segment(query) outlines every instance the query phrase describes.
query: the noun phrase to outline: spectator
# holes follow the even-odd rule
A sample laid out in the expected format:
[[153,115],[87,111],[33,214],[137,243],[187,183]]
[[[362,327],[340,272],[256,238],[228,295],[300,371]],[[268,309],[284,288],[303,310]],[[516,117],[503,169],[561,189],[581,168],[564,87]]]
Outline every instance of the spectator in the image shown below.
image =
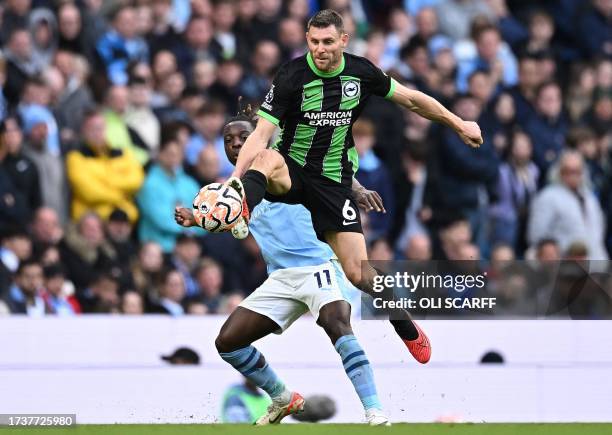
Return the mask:
[[95,273],[90,285],[79,295],[79,301],[83,309],[83,313],[117,313],[119,309],[120,296],[119,295],[119,283],[113,275],[103,270]]
[[86,33],[83,28],[83,21],[81,12],[75,3],[67,2],[60,5],[58,9],[58,29],[59,37],[58,48],[72,54],[83,56],[89,60],[93,60],[94,41],[89,40]]
[[46,304],[41,292],[43,285],[43,270],[40,264],[32,260],[21,262],[16,272],[15,283],[11,288],[6,302],[12,314],[25,314],[29,316],[38,317],[51,313],[50,307]]
[[148,241],[154,241],[160,244],[165,253],[172,252],[177,236],[184,230],[174,222],[173,214],[175,206],[190,207],[194,197],[199,189],[198,184],[182,170],[183,158],[181,147],[176,140],[171,139],[161,144],[159,156],[149,171],[142,188],[137,196],[137,202],[140,208],[141,218],[139,229],[139,238],[141,242]]
[[245,381],[241,384],[237,384],[232,386],[224,393],[222,407],[222,419],[223,423],[243,423],[252,424],[260,417],[265,414],[267,408],[272,402],[268,395],[258,389],[258,387],[245,377]]
[[568,123],[562,105],[562,97],[559,85],[553,82],[548,82],[541,85],[536,92],[536,114],[525,122],[525,131],[530,136],[533,147],[533,159],[540,170],[542,174],[546,174],[549,168],[557,159],[565,144],[565,139],[568,129]]
[[[435,197],[432,207],[434,211],[434,217],[441,213],[446,213],[450,210],[456,210],[463,214],[469,219],[476,243],[485,256],[487,249],[487,226],[488,205],[491,201],[490,192],[497,181],[499,161],[489,140],[485,137],[485,141],[477,153],[462,144],[459,138],[451,130],[445,129],[437,153],[437,167],[441,171],[436,179]],[[479,103],[474,97],[463,96],[458,98],[453,107],[455,112],[465,120],[478,119],[481,109]]]
[[63,237],[64,234],[58,214],[53,208],[43,206],[35,211],[31,228],[31,232],[33,237],[33,243],[36,245],[47,245],[56,246]]
[[539,62],[535,57],[523,56],[519,62],[519,72],[518,85],[510,88],[509,93],[513,96],[517,122],[524,128],[528,120],[535,116],[535,107],[536,93],[538,88],[543,82],[543,77],[539,68]]
[[66,269],[67,276],[74,284],[78,292],[82,291],[90,285],[97,272],[104,270],[108,270],[117,265],[117,253],[109,242],[105,239],[102,220],[99,216],[89,211],[81,217],[76,225],[72,224],[68,227],[66,234],[59,245],[62,263]]
[[32,51],[32,42],[30,34],[26,29],[17,27],[13,30],[9,37],[4,54],[7,62],[6,73],[7,80],[4,86],[4,95],[11,108],[18,104],[26,82],[29,78],[33,77],[40,72],[33,58]]
[[161,359],[173,365],[200,365],[200,356],[191,348],[182,347],[175,350],[172,354],[160,357]]
[[49,9],[43,8],[36,8],[29,13],[29,28],[32,38],[32,57],[39,70],[43,71],[52,63],[54,54],[57,49],[58,43],[58,36],[57,21],[55,15]]
[[[224,101],[228,103],[227,109],[230,113],[234,113],[238,111],[238,104],[236,103],[241,95],[240,86],[243,80],[244,70],[238,61],[234,59],[229,59],[220,63],[216,71],[216,79],[213,84],[207,77],[200,80],[200,84],[198,84],[198,79],[196,76],[196,82],[198,89],[207,91],[211,98],[220,101]],[[199,63],[194,71],[196,75],[203,74],[209,74],[212,76],[214,75],[205,70],[202,72],[198,72]]]
[[121,297],[121,313],[128,315],[140,315],[144,313],[144,307],[143,300],[140,294],[134,291],[126,291]]
[[593,192],[585,186],[584,162],[581,155],[575,151],[565,151],[560,157],[558,165],[554,173],[555,178],[552,184],[544,188],[534,199],[529,217],[528,236],[530,244],[537,244],[541,239],[551,238],[558,242],[561,251],[565,251],[573,242],[582,241],[587,246],[589,258],[595,260],[608,260],[608,254],[604,246],[605,224],[603,212]]
[[138,216],[138,210],[132,201],[132,196],[142,185],[144,174],[141,166],[132,156],[129,150],[111,149],[106,139],[106,122],[100,111],[92,111],[85,116],[82,130],[83,144],[81,149],[69,152],[66,158],[67,175],[73,193],[72,208],[72,219],[78,219],[89,210],[93,210],[104,219],[108,217],[114,208],[119,207],[127,213],[131,222],[135,222]]
[[219,314],[230,315],[240,304],[244,299],[244,295],[240,292],[233,292],[224,297],[220,306],[219,310]]
[[517,114],[513,97],[508,92],[503,92],[491,102],[490,106],[491,110],[486,111],[480,119],[481,128],[492,138],[493,145],[498,155],[502,156],[508,153],[508,150],[513,133],[517,126],[516,118]]
[[2,234],[2,240],[0,248],[0,262],[1,264],[0,283],[5,284],[10,281],[11,275],[16,272],[20,264],[30,258],[32,253],[32,242],[25,231],[18,227],[14,227],[5,229]]
[[431,38],[439,34],[439,21],[436,12],[433,8],[429,7],[425,7],[418,11],[415,17],[416,30],[416,34],[425,41],[429,42]]
[[513,86],[518,83],[518,69],[516,59],[510,50],[508,46],[502,43],[501,36],[498,28],[493,25],[486,25],[474,28],[473,37],[476,47],[477,54],[460,61],[458,66],[457,87],[460,92],[465,92],[468,88],[468,79],[473,72],[477,70],[485,70],[490,74],[493,85]]
[[460,40],[469,37],[470,26],[474,18],[480,15],[483,15],[491,19],[493,18],[493,12],[484,0],[440,0],[434,7],[439,21],[440,31],[455,40]]
[[508,161],[501,164],[499,168],[499,175],[496,192],[497,201],[491,205],[490,211],[492,228],[491,244],[506,243],[516,252],[520,254],[527,248],[525,236],[528,213],[531,200],[536,195],[539,179],[539,170],[531,159],[532,153],[532,147],[530,139],[524,132],[518,130],[513,133],[510,146]]
[[248,101],[261,101],[270,88],[272,82],[273,74],[277,67],[280,60],[280,51],[278,46],[274,41],[265,40],[257,43],[251,59],[251,72],[246,74],[241,85],[241,92]]
[[[41,186],[39,180],[39,173],[35,164],[23,152],[23,137],[18,118],[11,116],[0,121],[0,163],[3,172],[7,174],[15,188],[22,194],[25,200],[25,204],[30,213],[41,205]],[[31,218],[31,214],[29,214],[25,223],[29,222]]]
[[191,299],[199,300],[207,306],[209,313],[217,313],[220,307],[222,301],[223,273],[221,265],[211,258],[205,257],[200,262],[194,274],[199,288],[199,294]]
[[27,110],[28,114],[26,129],[27,140],[24,145],[24,156],[28,158],[36,168],[37,178],[36,194],[40,197],[38,206],[34,207],[33,210],[42,204],[53,209],[58,215],[62,223],[68,220],[68,189],[63,158],[48,148],[46,114],[33,106]]
[[300,56],[306,51],[306,44],[303,25],[299,20],[292,18],[285,18],[280,22],[279,29],[279,40],[281,52],[281,59],[285,62]]
[[58,126],[55,117],[50,109],[52,103],[51,96],[51,89],[43,79],[37,77],[28,79],[24,87],[24,92],[19,107],[19,113],[22,118],[25,130],[29,131],[31,126],[39,122],[43,122],[47,125],[46,138],[46,145],[50,152],[55,155],[60,155],[62,150],[59,135]]
[[431,242],[430,238],[427,234],[423,233],[414,233],[410,238],[407,243],[403,252],[406,259],[413,261],[428,261],[432,259],[432,253]]
[[145,303],[149,304],[152,298],[157,296],[155,292],[157,287],[161,281],[161,276],[164,265],[163,253],[160,246],[154,242],[147,242],[140,245],[138,256],[131,269],[134,283],[134,289],[145,298]]
[[128,128],[136,134],[144,146],[149,157],[155,156],[159,148],[160,133],[161,127],[158,119],[153,112],[150,105],[152,90],[145,79],[137,76],[131,79],[129,83],[129,104],[123,115],[123,118]]
[[183,35],[184,42],[179,46],[173,49],[179,67],[182,73],[186,78],[191,79],[191,74],[194,64],[199,60],[210,60],[216,63],[222,58],[222,48],[219,44],[213,37],[213,26],[209,19],[204,16],[200,16],[194,15],[190,20]]
[[0,31],[0,43],[5,44],[9,41],[10,37],[14,30],[26,28],[28,23],[28,15],[30,12],[32,0],[10,0],[5,3],[0,20],[2,24]]
[[198,240],[193,234],[187,233],[182,233],[177,238],[173,254],[171,258],[171,263],[176,269],[182,273],[185,284],[187,296],[192,296],[198,293],[199,289],[197,284],[192,275],[196,268],[197,264],[202,252],[202,250]]
[[80,304],[74,296],[68,297],[64,294],[65,288],[65,275],[60,265],[56,264],[48,266],[43,269],[44,283],[44,288],[42,296],[46,304],[49,308],[49,314],[55,314],[61,316],[72,316],[81,312]]
[[185,296],[185,288],[183,279],[181,273],[175,269],[169,269],[164,273],[159,293],[159,300],[151,308],[149,312],[153,313],[166,314],[174,316],[181,316],[185,314],[185,310],[181,304]]
[[107,77],[113,85],[126,85],[128,81],[127,69],[130,62],[139,61],[148,61],[148,47],[145,42],[136,32],[136,17],[134,8],[127,4],[118,4],[117,8],[111,13],[111,29],[102,36],[97,42],[96,47],[96,52],[106,70]]
[[355,122],[352,129],[355,146],[358,156],[358,165],[360,169],[356,174],[358,181],[367,189],[377,191],[382,199],[386,209],[387,213],[378,213],[370,215],[370,227],[374,234],[375,238],[386,236],[391,223],[394,218],[394,197],[391,178],[387,169],[381,161],[376,156],[373,151],[375,144],[376,137],[374,124],[368,118],[363,118]]
[[200,150],[196,164],[193,166],[187,165],[187,173],[196,181],[199,186],[204,186],[210,183],[224,181],[224,177],[221,176],[221,165],[220,158],[215,148],[206,146]]
[[[212,102],[200,108],[194,121],[195,127],[197,132],[192,135],[186,147],[185,154],[185,160],[189,165],[193,165],[197,162],[198,155],[204,147],[214,147],[220,157],[225,155],[223,138],[221,135],[222,128],[225,121],[225,107],[220,102]],[[227,176],[233,171],[233,167],[227,159],[223,157],[222,164],[222,175]]]
[[149,159],[149,153],[147,147],[139,136],[134,131],[129,129],[124,118],[126,117],[129,103],[129,92],[127,86],[113,85],[108,90],[105,101],[106,105],[103,115],[105,119],[106,129],[106,141],[111,148],[124,150],[128,150],[141,165],[145,166]]
[[579,19],[578,27],[579,31],[575,34],[579,40],[585,57],[590,58],[597,56],[597,55],[612,56],[612,33],[609,28],[612,24],[612,3],[608,0],[591,0],[591,4]]

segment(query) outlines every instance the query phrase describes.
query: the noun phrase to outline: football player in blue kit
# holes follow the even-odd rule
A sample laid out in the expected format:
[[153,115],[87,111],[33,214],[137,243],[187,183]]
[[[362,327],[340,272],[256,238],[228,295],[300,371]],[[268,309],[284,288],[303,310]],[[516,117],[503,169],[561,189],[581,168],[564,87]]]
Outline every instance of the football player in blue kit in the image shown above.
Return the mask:
[[[290,391],[272,369],[258,350],[252,346],[253,342],[272,333],[279,333],[287,329],[297,318],[309,311],[328,335],[341,359],[346,373],[353,385],[364,407],[367,422],[372,425],[389,425],[389,420],[384,413],[377,393],[371,366],[365,353],[353,333],[350,322],[351,307],[347,300],[349,291],[354,289],[346,277],[328,245],[318,240],[312,227],[310,214],[304,206],[270,202],[263,200],[253,211],[250,221],[250,230],[260,247],[268,268],[269,278],[237,307],[223,325],[215,343],[221,357],[250,380],[269,394],[272,402],[265,415],[255,422],[260,425],[279,423],[285,416],[302,411],[305,401],[298,393]],[[223,133],[227,157],[234,165],[245,140],[254,129],[255,124],[251,110],[249,106],[224,126]],[[382,201],[376,192],[368,191],[355,182],[354,188],[359,205],[367,210],[384,210]],[[177,208],[175,214],[176,222],[185,227],[196,225],[191,209]],[[420,339],[419,349],[429,345],[429,341]]]

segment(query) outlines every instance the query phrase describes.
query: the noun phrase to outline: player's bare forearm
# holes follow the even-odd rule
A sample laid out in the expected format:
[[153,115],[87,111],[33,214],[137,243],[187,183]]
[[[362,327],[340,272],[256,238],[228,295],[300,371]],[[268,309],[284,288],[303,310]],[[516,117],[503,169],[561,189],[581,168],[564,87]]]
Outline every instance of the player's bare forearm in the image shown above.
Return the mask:
[[357,202],[359,207],[368,212],[374,210],[381,212],[386,213],[383,203],[382,199],[379,194],[375,191],[366,189],[363,185],[361,185],[355,177],[352,178],[352,187],[351,185],[353,196]]
[[403,106],[425,118],[437,122],[441,123],[453,129],[467,145],[474,147],[481,145],[483,141],[480,129],[475,122],[465,121],[447,109],[439,102],[435,99],[419,91],[407,88],[401,85],[397,85],[394,93],[391,99],[395,102]]
[[248,170],[256,156],[267,147],[269,141],[273,134],[276,127],[273,123],[263,118],[260,118],[254,131],[249,135],[241,149],[232,176],[240,177]]

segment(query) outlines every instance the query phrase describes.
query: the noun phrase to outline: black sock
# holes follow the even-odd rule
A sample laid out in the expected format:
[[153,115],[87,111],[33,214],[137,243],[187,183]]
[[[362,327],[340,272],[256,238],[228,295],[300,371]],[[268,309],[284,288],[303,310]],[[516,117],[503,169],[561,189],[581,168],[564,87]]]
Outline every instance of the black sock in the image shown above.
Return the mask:
[[407,340],[415,340],[418,336],[418,332],[412,320],[409,317],[405,320],[390,320],[390,322],[394,328],[396,332],[402,339]]
[[262,201],[266,193],[267,179],[265,175],[259,171],[252,169],[248,169],[241,180],[243,184],[245,192],[248,207],[250,212]]

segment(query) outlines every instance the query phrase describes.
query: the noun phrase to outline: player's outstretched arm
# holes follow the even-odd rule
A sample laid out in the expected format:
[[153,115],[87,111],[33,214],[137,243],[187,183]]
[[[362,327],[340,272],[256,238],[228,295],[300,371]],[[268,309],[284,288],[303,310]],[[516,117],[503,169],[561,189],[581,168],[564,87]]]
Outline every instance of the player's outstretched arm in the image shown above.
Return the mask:
[[186,208],[180,207],[176,207],[175,210],[174,216],[176,223],[184,227],[188,227],[197,226],[197,224],[194,219],[192,211]]
[[366,189],[363,185],[361,185],[355,177],[353,177],[352,186],[352,192],[354,197],[357,202],[358,206],[367,212],[374,210],[381,212],[386,213],[384,206],[383,201],[379,194],[375,191]]
[[240,177],[248,170],[258,153],[265,149],[276,128],[276,125],[261,116],[254,131],[249,135],[240,151],[232,176]]
[[464,143],[472,147],[479,147],[483,142],[483,140],[480,129],[477,123],[469,121],[465,121],[445,108],[442,104],[435,99],[419,91],[410,89],[397,83],[391,100],[430,120],[444,124],[451,128],[460,136]]

